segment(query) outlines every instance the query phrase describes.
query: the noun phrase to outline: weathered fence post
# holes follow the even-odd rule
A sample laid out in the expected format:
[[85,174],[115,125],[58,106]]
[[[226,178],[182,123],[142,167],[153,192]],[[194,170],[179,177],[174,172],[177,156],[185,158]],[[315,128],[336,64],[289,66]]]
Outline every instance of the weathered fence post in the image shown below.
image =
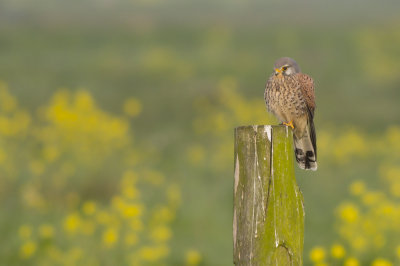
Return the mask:
[[235,166],[234,199],[233,234],[234,246],[234,265],[302,265],[303,257],[304,211],[302,194],[297,185],[294,173],[294,163],[292,130],[285,126],[254,125],[235,128]]

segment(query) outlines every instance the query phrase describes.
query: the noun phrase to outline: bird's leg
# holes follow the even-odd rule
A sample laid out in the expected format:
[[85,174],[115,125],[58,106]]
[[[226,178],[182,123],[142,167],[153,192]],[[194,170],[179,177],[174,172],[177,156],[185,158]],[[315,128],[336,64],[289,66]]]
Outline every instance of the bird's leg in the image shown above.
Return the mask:
[[287,123],[285,122],[284,122],[281,124],[291,127],[293,130],[294,128],[293,121],[291,121]]

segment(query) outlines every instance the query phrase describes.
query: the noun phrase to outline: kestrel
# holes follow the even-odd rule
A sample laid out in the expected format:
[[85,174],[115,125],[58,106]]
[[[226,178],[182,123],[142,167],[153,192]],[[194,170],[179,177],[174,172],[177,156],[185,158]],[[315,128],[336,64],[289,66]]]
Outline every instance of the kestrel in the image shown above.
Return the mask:
[[290,126],[293,130],[293,134],[296,160],[300,168],[315,170],[317,169],[317,160],[316,135],[313,121],[315,106],[314,81],[310,76],[302,73],[296,61],[288,57],[284,57],[277,60],[274,65],[274,72],[269,78],[267,82],[264,96],[266,103],[269,112],[273,113],[284,125]]

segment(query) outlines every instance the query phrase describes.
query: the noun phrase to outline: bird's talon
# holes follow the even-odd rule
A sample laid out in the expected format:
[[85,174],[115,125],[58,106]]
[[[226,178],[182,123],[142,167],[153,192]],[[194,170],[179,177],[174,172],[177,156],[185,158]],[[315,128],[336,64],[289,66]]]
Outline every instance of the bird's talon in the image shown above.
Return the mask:
[[293,121],[288,122],[290,123],[283,122],[282,124],[292,128],[293,130],[294,128]]

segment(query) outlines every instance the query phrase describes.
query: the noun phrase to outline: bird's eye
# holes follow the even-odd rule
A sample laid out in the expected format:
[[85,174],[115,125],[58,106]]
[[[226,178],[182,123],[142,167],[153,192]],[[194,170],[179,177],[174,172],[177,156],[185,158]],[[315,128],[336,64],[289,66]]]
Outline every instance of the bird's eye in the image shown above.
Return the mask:
[[282,69],[284,70],[282,71],[286,71],[288,67],[286,66],[285,65]]

